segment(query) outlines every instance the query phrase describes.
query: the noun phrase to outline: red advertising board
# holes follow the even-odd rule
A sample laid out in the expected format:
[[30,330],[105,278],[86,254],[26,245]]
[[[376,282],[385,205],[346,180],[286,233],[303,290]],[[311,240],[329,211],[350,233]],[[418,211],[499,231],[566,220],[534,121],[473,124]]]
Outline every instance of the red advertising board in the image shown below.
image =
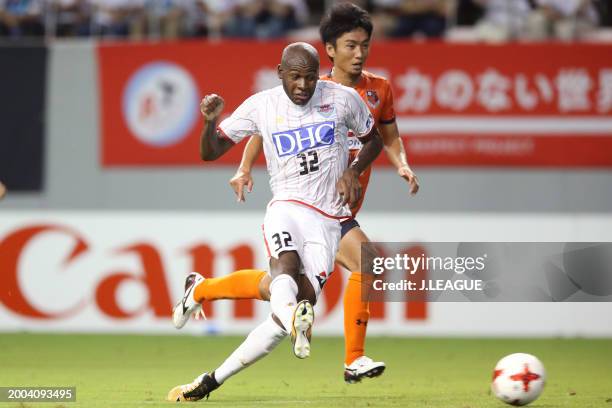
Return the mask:
[[[260,229],[261,217],[255,213],[216,212],[212,214],[166,212],[154,214],[139,211],[79,212],[3,212],[0,216],[0,331],[112,331],[178,333],[171,322],[173,302],[182,296],[184,278],[194,270],[207,278],[225,276],[236,270],[265,267],[267,261],[261,237],[248,232]],[[193,334],[205,332],[247,333],[269,315],[269,305],[250,299],[240,299],[226,302],[206,302],[203,306],[208,321],[192,322],[183,329]],[[393,312],[384,300],[371,303],[370,330],[386,333],[405,331],[417,326],[422,330],[429,326],[431,309],[426,301],[412,300],[402,304]],[[343,291],[349,272],[337,267],[326,282],[317,306],[317,331],[341,335],[343,312]],[[424,251],[419,244],[407,244],[400,252]],[[385,224],[379,220],[373,234],[379,235]],[[381,246],[381,255],[393,249]]]
[[[546,43],[494,45],[396,42],[375,42],[367,64],[370,71],[386,76],[392,84],[398,125],[413,164],[426,166],[608,167],[612,167],[612,49],[610,45]],[[201,96],[216,92],[225,98],[227,115],[252,93],[278,85],[276,67],[285,42],[197,42],[149,44],[103,44],[99,45],[102,162],[104,166],[171,165],[195,165],[199,163],[198,142],[202,122],[198,107]],[[236,165],[243,149],[235,148],[213,165]],[[322,73],[330,66],[323,57]],[[379,165],[389,165],[385,158],[380,157]]]

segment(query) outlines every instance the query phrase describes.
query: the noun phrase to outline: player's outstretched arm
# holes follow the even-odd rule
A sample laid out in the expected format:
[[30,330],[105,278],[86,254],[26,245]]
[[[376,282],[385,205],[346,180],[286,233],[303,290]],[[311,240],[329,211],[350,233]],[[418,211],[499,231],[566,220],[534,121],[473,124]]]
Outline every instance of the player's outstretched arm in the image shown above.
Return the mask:
[[205,95],[200,104],[201,113],[205,119],[205,123],[200,138],[200,156],[203,161],[214,161],[230,149],[235,144],[230,140],[223,136],[217,128],[218,119],[224,106],[224,99],[215,94]]
[[370,133],[360,139],[363,146],[356,158],[344,172],[337,185],[338,191],[342,199],[342,204],[348,203],[353,208],[358,202],[362,193],[362,189],[359,180],[360,174],[367,169],[381,152],[383,145],[379,134],[375,126]]
[[396,167],[399,176],[405,179],[410,184],[410,193],[413,195],[418,192],[420,185],[417,176],[408,164],[404,146],[398,130],[397,123],[393,122],[394,123],[379,125],[379,129],[385,149],[387,155],[392,165]]
[[263,150],[263,143],[261,135],[254,135],[250,137],[244,150],[240,165],[235,175],[230,180],[230,185],[236,194],[238,202],[245,202],[244,189],[246,185],[248,193],[252,192],[254,183],[251,174],[252,167]]
[[2,182],[0,182],[0,200],[5,196],[6,192],[6,188]]

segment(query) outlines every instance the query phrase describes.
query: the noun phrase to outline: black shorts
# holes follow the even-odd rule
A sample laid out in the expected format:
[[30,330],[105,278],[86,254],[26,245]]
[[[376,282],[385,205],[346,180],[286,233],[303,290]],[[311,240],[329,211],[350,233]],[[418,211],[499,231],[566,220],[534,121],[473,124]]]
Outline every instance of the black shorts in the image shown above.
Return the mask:
[[351,230],[356,227],[360,227],[360,224],[353,218],[349,219],[341,222],[341,238],[342,238]]

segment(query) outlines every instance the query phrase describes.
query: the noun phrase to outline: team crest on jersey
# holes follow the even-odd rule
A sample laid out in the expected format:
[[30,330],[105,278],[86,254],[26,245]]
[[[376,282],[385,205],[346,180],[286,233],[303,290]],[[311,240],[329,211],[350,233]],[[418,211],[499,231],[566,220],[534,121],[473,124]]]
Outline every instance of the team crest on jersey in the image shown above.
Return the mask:
[[295,155],[307,150],[332,145],[335,140],[335,121],[326,121],[294,129],[273,133],[272,138],[279,157]]
[[366,92],[366,96],[368,104],[373,108],[377,107],[380,101],[376,91],[374,90],[367,90]]
[[333,104],[325,104],[316,107],[318,113],[325,117],[328,117],[332,115],[335,109]]

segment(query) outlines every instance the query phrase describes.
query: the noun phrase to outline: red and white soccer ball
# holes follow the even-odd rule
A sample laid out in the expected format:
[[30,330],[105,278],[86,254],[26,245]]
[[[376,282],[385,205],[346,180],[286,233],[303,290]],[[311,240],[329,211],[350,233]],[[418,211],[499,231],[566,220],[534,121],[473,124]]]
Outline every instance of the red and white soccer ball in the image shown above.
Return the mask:
[[522,353],[515,353],[502,358],[495,367],[491,388],[494,395],[502,401],[511,405],[520,406],[526,405],[538,398],[542,392],[546,381],[546,374],[545,369],[541,361],[533,355]]

